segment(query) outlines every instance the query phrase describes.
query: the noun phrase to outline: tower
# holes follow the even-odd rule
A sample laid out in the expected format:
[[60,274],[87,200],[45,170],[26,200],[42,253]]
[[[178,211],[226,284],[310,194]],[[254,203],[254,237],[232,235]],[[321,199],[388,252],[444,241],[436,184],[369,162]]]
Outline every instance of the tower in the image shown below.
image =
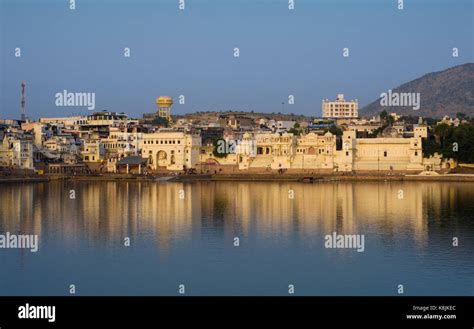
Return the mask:
[[173,100],[171,97],[167,96],[161,96],[156,99],[158,117],[163,118],[169,121],[170,121],[171,117],[170,115],[171,113],[171,107],[173,104]]
[[25,89],[26,85],[25,82],[22,82],[21,85],[21,99],[20,103],[21,119],[22,121],[26,121],[25,101]]

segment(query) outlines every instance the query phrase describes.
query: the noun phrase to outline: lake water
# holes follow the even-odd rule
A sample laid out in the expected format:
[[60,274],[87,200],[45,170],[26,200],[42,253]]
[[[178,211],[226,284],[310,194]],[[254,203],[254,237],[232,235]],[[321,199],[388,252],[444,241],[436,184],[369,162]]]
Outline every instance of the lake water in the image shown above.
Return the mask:
[[[0,233],[37,234],[39,238],[39,249],[35,254],[26,249],[0,249],[0,295],[68,295],[70,283],[76,285],[76,295],[177,295],[179,285],[184,284],[186,295],[288,295],[289,285],[294,285],[295,295],[396,295],[399,283],[403,285],[404,295],[474,295],[474,183],[384,182],[305,183],[255,182],[206,182],[184,183],[140,182],[51,182],[49,183],[0,185]],[[364,250],[325,247],[325,237],[334,233],[341,234],[364,235]],[[455,236],[459,242],[457,247],[452,245]],[[124,246],[127,236],[131,246]],[[71,189],[76,197],[71,199]]]

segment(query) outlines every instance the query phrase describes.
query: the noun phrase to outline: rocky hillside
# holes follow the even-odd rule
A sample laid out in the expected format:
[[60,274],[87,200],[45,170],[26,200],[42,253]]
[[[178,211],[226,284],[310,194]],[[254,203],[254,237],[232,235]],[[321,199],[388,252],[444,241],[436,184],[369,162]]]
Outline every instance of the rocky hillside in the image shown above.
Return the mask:
[[[420,101],[420,106],[418,110],[414,110],[412,106],[382,106],[381,97],[358,111],[361,116],[369,116],[376,115],[385,110],[388,112],[396,112],[400,114],[439,118],[445,115],[455,116],[457,112],[462,112],[471,117],[474,117],[474,63],[468,63],[450,68],[443,71],[430,73],[419,78],[392,89],[392,101],[396,97],[393,93],[419,93]],[[393,105],[393,102],[387,104]]]

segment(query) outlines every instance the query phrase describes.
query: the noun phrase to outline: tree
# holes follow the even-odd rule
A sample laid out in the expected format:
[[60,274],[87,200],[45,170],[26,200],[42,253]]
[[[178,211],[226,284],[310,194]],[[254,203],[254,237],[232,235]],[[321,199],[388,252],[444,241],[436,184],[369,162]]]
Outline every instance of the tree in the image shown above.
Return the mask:
[[288,130],[288,132],[293,134],[293,135],[297,136],[301,135],[302,131],[302,130],[299,123],[295,123],[293,127]]
[[395,118],[393,116],[389,115],[386,119],[387,120],[385,120],[388,126],[392,126],[395,121]]
[[381,120],[385,121],[388,116],[388,114],[386,110],[384,110],[379,114],[381,119]]
[[474,127],[470,124],[462,124],[457,127],[446,125],[448,124],[439,124],[434,129],[434,135],[429,137],[427,140],[423,141],[423,153],[425,157],[434,154],[435,152],[442,154],[443,158],[452,158],[461,163],[474,163]]
[[338,127],[335,125],[330,126],[328,129],[325,129],[325,134],[328,130],[331,134],[338,136],[342,136],[343,135],[343,131]]
[[449,135],[451,128],[448,124],[444,123],[441,123],[434,128],[434,132],[436,140],[442,147],[444,146],[444,142],[447,136]]

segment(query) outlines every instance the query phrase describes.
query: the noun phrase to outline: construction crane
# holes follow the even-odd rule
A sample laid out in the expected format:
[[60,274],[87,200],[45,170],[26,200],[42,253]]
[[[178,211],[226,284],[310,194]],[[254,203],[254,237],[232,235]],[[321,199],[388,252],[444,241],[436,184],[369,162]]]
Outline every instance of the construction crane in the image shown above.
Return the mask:
[[20,101],[21,109],[21,119],[22,121],[26,121],[25,101],[25,86],[26,86],[25,82],[22,82],[21,85],[21,103]]

